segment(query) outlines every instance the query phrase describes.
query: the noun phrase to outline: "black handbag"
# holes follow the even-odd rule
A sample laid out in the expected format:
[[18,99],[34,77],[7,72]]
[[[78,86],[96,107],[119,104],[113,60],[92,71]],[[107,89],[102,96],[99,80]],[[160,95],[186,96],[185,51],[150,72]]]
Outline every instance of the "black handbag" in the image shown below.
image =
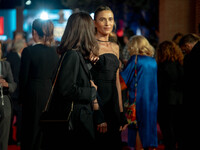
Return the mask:
[[54,82],[53,83],[49,96],[49,97],[46,104],[44,109],[40,117],[40,126],[46,128],[44,127],[48,127],[52,125],[61,124],[67,124],[67,127],[69,131],[73,130],[73,124],[71,119],[71,115],[73,111],[74,102],[72,100],[70,111],[67,117],[63,118],[64,119],[57,118],[53,112],[48,111],[48,107],[54,90],[55,84],[56,83],[59,72],[64,58],[66,54],[66,52],[65,52],[61,60],[58,68],[57,71]]

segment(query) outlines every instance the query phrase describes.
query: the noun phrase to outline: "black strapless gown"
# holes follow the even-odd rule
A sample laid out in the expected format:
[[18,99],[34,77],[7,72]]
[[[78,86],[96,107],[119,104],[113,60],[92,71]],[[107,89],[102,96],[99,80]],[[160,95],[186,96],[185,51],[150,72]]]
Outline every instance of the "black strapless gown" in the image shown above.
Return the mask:
[[91,71],[94,82],[97,86],[97,90],[100,97],[99,104],[100,102],[100,107],[104,114],[104,116],[108,126],[108,132],[105,134],[97,134],[98,145],[100,146],[99,149],[112,147],[112,148],[116,146],[118,150],[119,149],[120,149],[118,144],[122,143],[121,142],[121,138],[119,130],[120,125],[119,123],[120,117],[119,119],[120,114],[119,105],[118,94],[116,84],[116,74],[117,70],[119,67],[119,61],[117,57],[113,54],[110,53],[106,53],[101,55],[100,54],[98,62],[92,67]]

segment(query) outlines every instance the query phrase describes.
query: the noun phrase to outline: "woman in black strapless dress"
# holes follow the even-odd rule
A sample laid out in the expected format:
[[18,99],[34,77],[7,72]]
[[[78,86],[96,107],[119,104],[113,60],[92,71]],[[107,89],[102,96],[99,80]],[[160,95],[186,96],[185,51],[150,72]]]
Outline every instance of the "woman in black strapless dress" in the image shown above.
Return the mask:
[[107,133],[101,133],[97,132],[96,145],[97,149],[111,149],[120,150],[122,149],[121,132],[123,130],[127,127],[126,117],[123,114],[123,110],[121,92],[121,88],[119,80],[119,47],[116,43],[109,40],[111,36],[110,35],[112,32],[114,24],[114,16],[112,11],[109,7],[105,6],[100,6],[95,13],[94,19],[96,30],[96,36],[99,46],[99,59],[96,63],[92,68],[91,71],[94,81],[97,86],[97,90],[100,98],[98,99],[99,101],[100,107],[104,115],[104,118],[107,124]]

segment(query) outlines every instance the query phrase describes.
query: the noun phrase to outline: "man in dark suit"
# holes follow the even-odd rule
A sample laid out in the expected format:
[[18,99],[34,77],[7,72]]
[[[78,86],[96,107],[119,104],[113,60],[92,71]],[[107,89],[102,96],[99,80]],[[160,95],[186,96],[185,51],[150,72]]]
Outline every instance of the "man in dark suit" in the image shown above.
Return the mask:
[[[21,58],[21,54],[24,48],[25,47],[27,46],[26,41],[23,39],[19,39],[21,40],[16,40],[14,43],[13,48],[7,55],[7,60],[10,64],[14,80],[17,85],[17,87],[15,91],[11,95],[12,100],[13,104],[12,111],[12,117],[10,133],[9,138],[9,145],[15,144],[17,142],[18,145],[20,145],[21,134],[21,106],[19,103],[18,96],[19,98],[19,89],[18,85],[19,79],[19,74]],[[17,127],[16,137],[17,141],[15,142],[13,138],[13,133],[12,126],[14,119],[14,115],[16,118],[16,123],[15,123]]]
[[[185,144],[184,149],[195,149],[200,146],[199,145],[198,141],[196,141],[196,137],[199,130],[199,125],[200,127],[199,120],[199,104],[200,98],[199,94],[200,90],[199,91],[200,79],[200,73],[199,69],[200,65],[200,43],[199,39],[200,39],[197,35],[193,34],[187,34],[180,39],[179,45],[181,48],[183,52],[184,50],[186,54],[184,58],[184,63],[183,68],[184,66],[184,88],[183,99],[185,114],[183,114],[184,118],[183,119],[183,123],[185,139],[184,144]],[[191,142],[189,141],[192,140]]]

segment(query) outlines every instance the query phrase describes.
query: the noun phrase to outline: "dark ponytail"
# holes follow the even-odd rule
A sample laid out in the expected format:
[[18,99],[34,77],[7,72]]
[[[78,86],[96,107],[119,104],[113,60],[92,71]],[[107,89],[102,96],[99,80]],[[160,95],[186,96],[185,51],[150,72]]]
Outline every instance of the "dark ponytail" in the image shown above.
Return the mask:
[[53,23],[49,20],[47,20],[35,19],[32,26],[32,30],[33,28],[37,33],[40,39],[43,39],[44,44],[50,46],[53,41],[53,35],[54,27]]

